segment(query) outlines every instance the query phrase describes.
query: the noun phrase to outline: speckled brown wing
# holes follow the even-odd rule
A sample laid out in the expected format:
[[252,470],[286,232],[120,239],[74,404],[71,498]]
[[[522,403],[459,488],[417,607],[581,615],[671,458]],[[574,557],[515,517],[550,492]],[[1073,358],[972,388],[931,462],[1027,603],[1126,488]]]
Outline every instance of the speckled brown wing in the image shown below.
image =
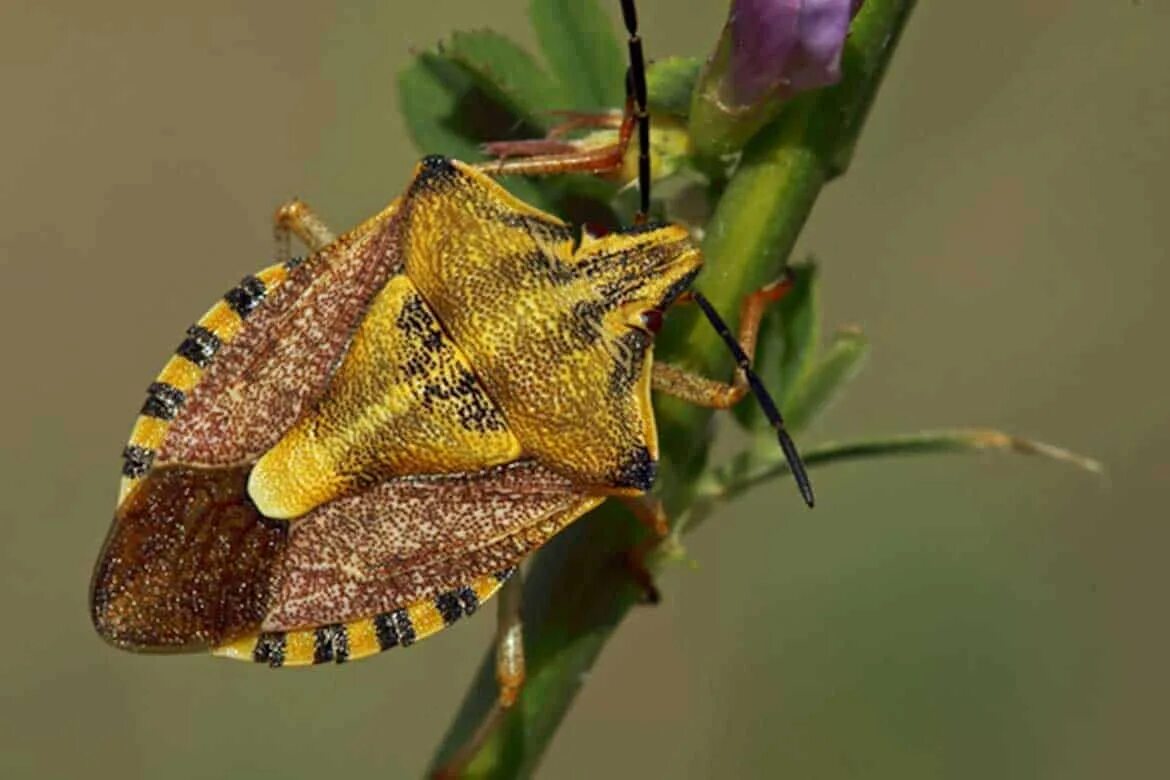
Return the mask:
[[235,465],[257,458],[282,436],[309,404],[322,395],[372,297],[401,270],[395,203],[302,262],[294,260],[249,274],[190,327],[173,355],[147,389],[147,396],[124,449],[119,504],[153,467],[166,464]]
[[271,599],[263,625],[264,630],[284,630],[365,617],[429,598],[468,582],[476,576],[510,568],[585,511],[604,499],[575,492],[573,483],[532,462],[519,462],[466,475],[394,479],[355,496],[330,502],[294,523],[287,543],[273,571]]
[[119,505],[93,576],[90,601],[92,619],[99,633],[109,642],[125,649],[148,651],[197,650],[255,628],[263,620],[269,601],[271,573],[288,542],[288,524],[264,519],[246,495],[247,467],[204,469],[166,465],[150,471]]
[[93,578],[91,613],[99,633],[116,646],[145,651],[177,651],[226,646],[252,646],[281,633],[281,661],[313,663],[314,653],[297,655],[296,647],[314,647],[313,631],[328,626],[330,641],[353,634],[347,658],[384,650],[377,627],[393,616],[394,625],[414,639],[433,633],[450,622],[449,597],[486,576],[510,569],[559,530],[603,499],[575,492],[571,483],[533,462],[519,462],[464,475],[398,478],[324,505],[289,524],[263,518],[246,494],[247,469],[164,466],[154,469],[120,505]]
[[402,266],[392,208],[378,218],[345,235],[303,263],[291,269],[286,280],[250,313],[230,342],[219,344],[203,375],[172,422],[155,461],[226,465],[256,458],[271,447],[327,385],[371,299]]

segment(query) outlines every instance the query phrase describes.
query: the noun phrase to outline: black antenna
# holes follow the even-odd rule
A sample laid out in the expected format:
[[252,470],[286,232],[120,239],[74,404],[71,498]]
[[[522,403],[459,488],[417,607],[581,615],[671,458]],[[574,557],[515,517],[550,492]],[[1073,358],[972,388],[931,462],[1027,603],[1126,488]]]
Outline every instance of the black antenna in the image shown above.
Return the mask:
[[743,371],[751,390],[765,416],[777,433],[780,446],[804,500],[809,507],[813,507],[815,502],[813,490],[804,465],[795,444],[786,430],[783,419],[774,401],[750,365],[750,361],[735,337],[707,299],[698,291],[691,291],[692,298],[697,303],[712,326],[725,343],[735,359],[739,370]]
[[632,97],[634,112],[638,125],[638,142],[639,146],[638,175],[640,202],[637,222],[644,222],[649,213],[651,188],[650,163],[650,120],[647,106],[648,102],[645,65],[641,39],[638,34],[638,25],[634,0],[621,0],[622,15],[628,34],[628,42],[629,64],[626,81],[627,99]]

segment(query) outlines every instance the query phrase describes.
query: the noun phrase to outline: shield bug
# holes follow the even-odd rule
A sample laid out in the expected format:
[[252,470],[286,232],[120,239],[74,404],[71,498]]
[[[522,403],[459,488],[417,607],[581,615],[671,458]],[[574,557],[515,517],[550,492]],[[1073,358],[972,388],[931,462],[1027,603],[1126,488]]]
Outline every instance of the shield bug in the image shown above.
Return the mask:
[[[336,237],[305,204],[294,200],[276,213],[280,262],[244,278],[192,326],[148,390],[124,453],[116,514],[91,582],[91,614],[98,633],[117,647],[141,651],[209,651],[278,667],[357,659],[429,636],[474,611],[503,585],[498,660],[501,707],[512,704],[524,679],[517,568],[523,559],[571,522],[609,497],[620,498],[660,532],[666,525],[661,506],[649,496],[659,460],[651,388],[711,407],[729,407],[751,391],[772,421],[807,503],[812,490],[779,413],[748,363],[761,313],[783,286],[768,287],[745,300],[737,340],[702,296],[689,290],[703,260],[684,227],[640,221],[631,228],[600,237],[579,230],[508,195],[492,177],[614,170],[637,131],[641,214],[650,204],[649,122],[644,65],[632,1],[622,0],[630,54],[627,102],[615,145],[580,153],[553,153],[473,165],[435,156],[422,160],[404,194],[358,227]],[[734,383],[713,380],[652,360],[652,344],[664,312],[685,299],[697,304],[723,337],[738,363]],[[313,251],[304,261],[286,259],[293,234]]]

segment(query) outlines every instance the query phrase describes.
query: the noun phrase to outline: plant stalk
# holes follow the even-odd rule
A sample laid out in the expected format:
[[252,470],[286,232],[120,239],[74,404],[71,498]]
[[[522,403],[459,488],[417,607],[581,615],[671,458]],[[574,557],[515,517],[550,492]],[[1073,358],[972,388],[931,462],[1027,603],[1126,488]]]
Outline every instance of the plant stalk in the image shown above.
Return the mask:
[[[774,123],[762,130],[745,148],[741,164],[720,198],[702,244],[707,264],[698,286],[721,312],[734,312],[745,294],[778,277],[823,185],[846,169],[866,114],[915,0],[868,0],[856,19],[844,54],[841,84],[795,98]],[[623,564],[623,553],[638,541],[644,531],[611,501],[574,524],[536,555],[525,584],[523,616],[525,627],[528,680],[519,700],[470,762],[466,774],[473,777],[525,777],[532,774],[607,640],[641,595]],[[688,507],[706,458],[706,435],[710,412],[662,399],[657,405],[663,457],[660,491],[669,511],[675,516]],[[681,311],[659,341],[658,354],[714,376],[729,374],[731,368],[720,340],[691,312]],[[435,769],[472,734],[495,700],[494,654],[490,651],[433,760]],[[800,504],[793,491],[793,512]]]

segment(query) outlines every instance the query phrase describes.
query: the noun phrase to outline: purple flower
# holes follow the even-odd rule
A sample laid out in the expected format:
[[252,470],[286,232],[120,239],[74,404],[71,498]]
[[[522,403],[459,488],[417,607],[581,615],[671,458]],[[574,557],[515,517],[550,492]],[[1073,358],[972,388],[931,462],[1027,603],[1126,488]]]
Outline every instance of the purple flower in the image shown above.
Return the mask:
[[785,99],[802,91],[835,83],[840,79],[840,60],[850,21],[861,5],[861,0],[733,0],[730,14],[724,36],[729,44],[729,60],[718,88],[719,99],[727,108],[733,110],[749,106],[769,97]]
[[836,83],[841,78],[841,58],[851,21],[864,0],[732,0],[730,14],[714,51],[704,67],[693,96],[688,128],[697,157],[715,159],[738,151],[768,122],[775,118],[789,99],[803,91]]

